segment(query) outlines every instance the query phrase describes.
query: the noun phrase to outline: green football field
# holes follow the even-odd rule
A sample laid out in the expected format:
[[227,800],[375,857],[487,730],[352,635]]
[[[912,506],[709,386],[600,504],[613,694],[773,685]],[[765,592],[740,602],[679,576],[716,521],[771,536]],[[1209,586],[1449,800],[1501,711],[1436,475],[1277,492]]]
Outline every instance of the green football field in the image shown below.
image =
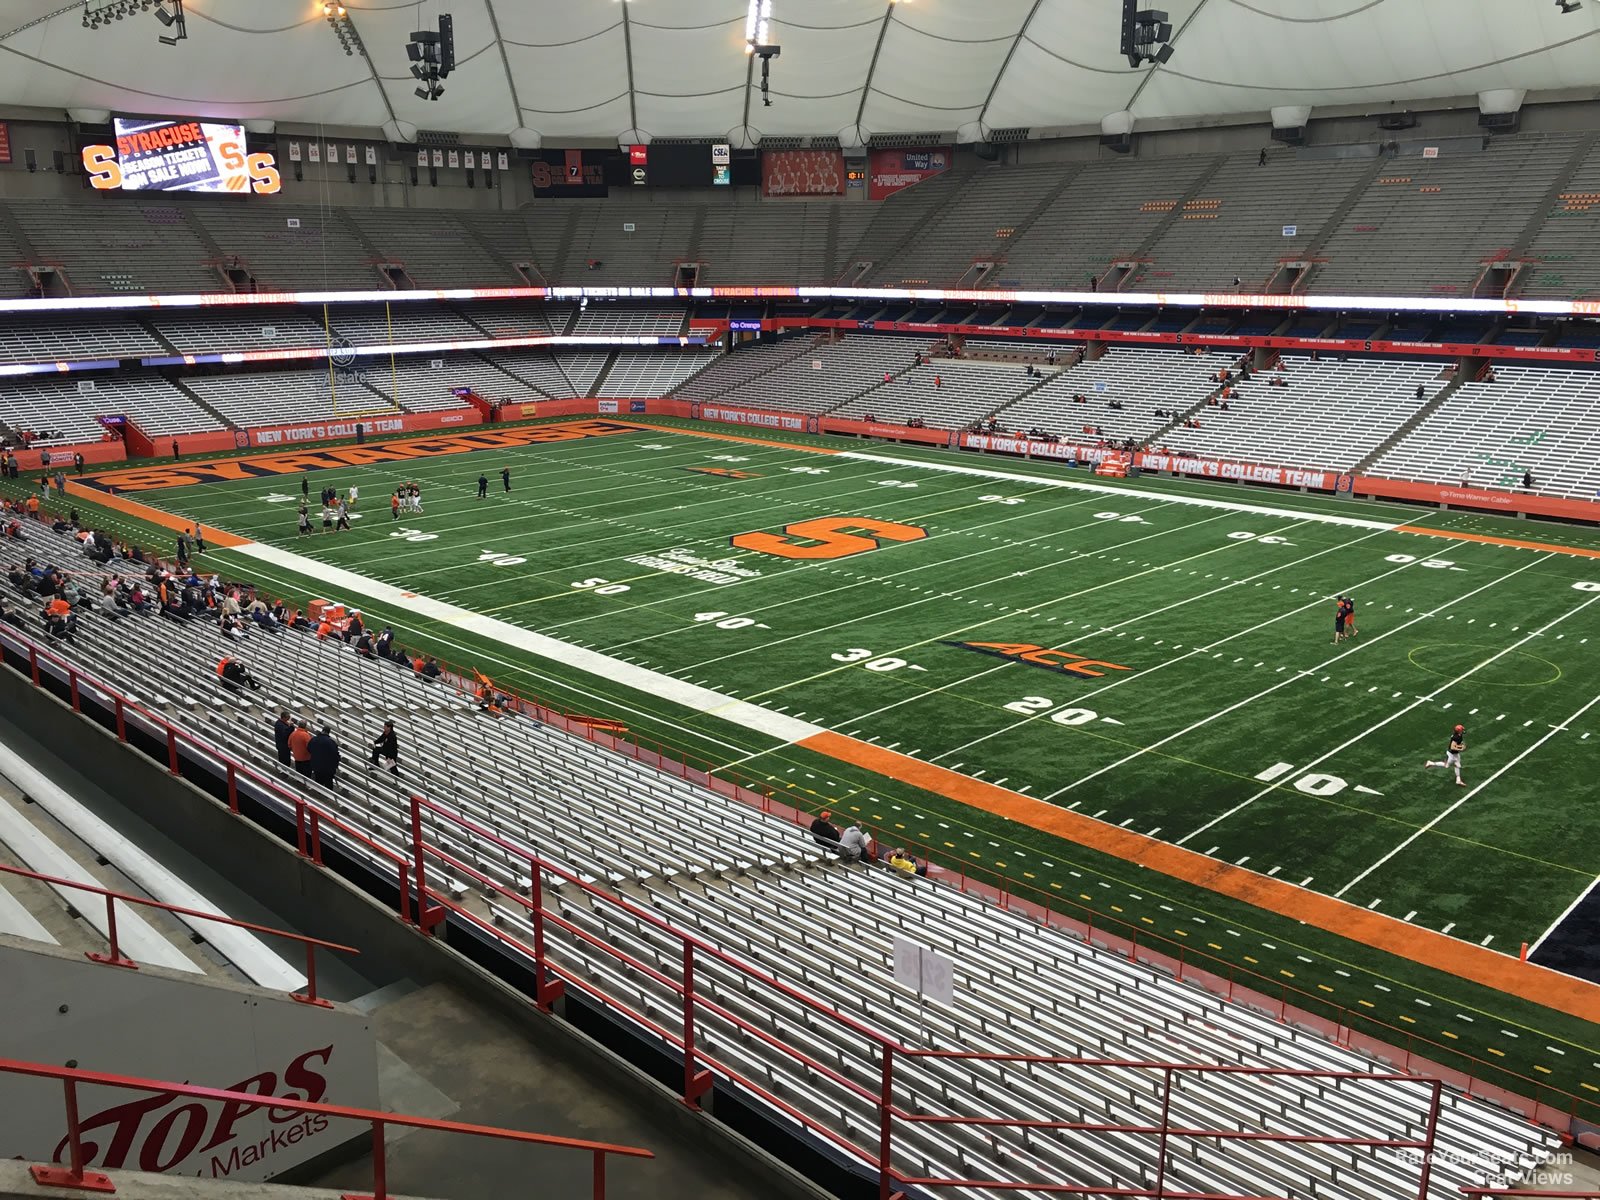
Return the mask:
[[[731,429],[720,439],[658,421],[593,437],[305,472],[313,500],[324,485],[361,491],[351,532],[296,536],[299,473],[139,491],[137,501],[261,543],[207,556],[280,592],[346,599],[415,644],[563,707],[621,721],[631,730],[917,845],[942,862],[982,869],[1165,943],[1277,982],[1291,1001],[1417,1037],[1419,1050],[1489,1076],[1496,1068],[1600,1100],[1600,1053],[1590,1024],[1126,861],[1109,840],[1066,838],[986,803],[966,803],[962,779],[1195,852],[1212,860],[1514,957],[1525,942],[1537,947],[1600,874],[1600,683],[1600,559],[1513,544],[1521,540],[1600,549],[1600,531],[1190,481],[1104,479],[1056,464]],[[836,732],[872,749],[852,762],[799,745],[804,727]],[[391,519],[388,494],[406,478],[421,484],[425,512]],[[1462,787],[1438,767],[1455,724],[1466,726]],[[1355,597],[1359,633],[1333,644],[1333,596]],[[881,765],[902,758],[945,768],[951,787]],[[1394,531],[1397,525],[1479,537],[1478,541]]]

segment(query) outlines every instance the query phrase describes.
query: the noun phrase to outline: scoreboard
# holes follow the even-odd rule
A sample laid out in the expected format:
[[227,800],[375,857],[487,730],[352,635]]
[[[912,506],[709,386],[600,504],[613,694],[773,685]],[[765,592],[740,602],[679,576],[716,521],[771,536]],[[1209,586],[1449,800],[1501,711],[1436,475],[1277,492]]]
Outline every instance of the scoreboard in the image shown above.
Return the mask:
[[102,191],[191,191],[240,194],[275,194],[281,190],[281,180],[271,153],[247,151],[245,132],[240,125],[212,123],[196,119],[117,116],[113,122],[113,144],[85,144],[80,155],[91,186]]

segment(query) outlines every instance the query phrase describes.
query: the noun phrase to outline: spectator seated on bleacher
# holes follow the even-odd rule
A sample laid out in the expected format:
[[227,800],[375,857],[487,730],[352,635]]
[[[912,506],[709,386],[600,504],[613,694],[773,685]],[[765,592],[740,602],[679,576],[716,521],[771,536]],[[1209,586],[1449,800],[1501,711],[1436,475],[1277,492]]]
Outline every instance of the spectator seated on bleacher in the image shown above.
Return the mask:
[[229,657],[225,657],[218,662],[217,673],[224,684],[233,688],[247,687],[253,690],[259,690],[261,685],[241,660]]
[[60,639],[71,638],[76,631],[76,615],[73,611],[71,604],[59,596],[54,596],[42,607],[41,616],[46,632],[51,638]]
[[870,836],[857,825],[852,824],[840,835],[838,848],[842,857],[849,861],[876,861]]
[[885,860],[888,865],[897,872],[905,875],[926,876],[928,872],[928,866],[926,862],[920,862],[906,850],[901,847],[890,850]]
[[831,850],[838,848],[842,837],[841,832],[831,821],[831,811],[823,811],[811,822],[810,829],[814,842],[820,847]]
[[5,537],[22,541],[27,541],[20,521],[14,517],[9,517],[6,522],[4,532]]

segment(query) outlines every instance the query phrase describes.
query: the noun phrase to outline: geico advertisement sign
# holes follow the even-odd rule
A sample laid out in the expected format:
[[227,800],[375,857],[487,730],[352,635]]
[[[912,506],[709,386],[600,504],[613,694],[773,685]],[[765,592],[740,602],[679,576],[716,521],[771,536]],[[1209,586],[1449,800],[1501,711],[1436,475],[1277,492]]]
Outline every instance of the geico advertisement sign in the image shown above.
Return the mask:
[[[261,1097],[261,1101],[204,1101],[170,1092],[147,1094],[84,1088],[80,1092],[101,1097],[133,1096],[84,1115],[80,1126],[86,1164],[107,1171],[123,1169],[215,1177],[268,1178],[360,1131],[350,1122],[326,1136],[335,1122],[326,1116],[272,1109],[268,1100],[275,1097],[317,1102],[327,1097],[335,1050],[332,1044],[304,1051],[276,1070],[265,1070],[235,1083],[228,1089]],[[69,1162],[68,1142],[64,1134],[54,1147],[53,1162]]]

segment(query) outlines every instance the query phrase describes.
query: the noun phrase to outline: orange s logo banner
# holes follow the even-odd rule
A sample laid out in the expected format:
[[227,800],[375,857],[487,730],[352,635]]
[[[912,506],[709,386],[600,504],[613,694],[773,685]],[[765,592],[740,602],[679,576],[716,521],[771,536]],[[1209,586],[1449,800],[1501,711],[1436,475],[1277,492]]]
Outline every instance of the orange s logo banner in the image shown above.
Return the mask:
[[1028,644],[949,642],[948,644],[1028,664],[1052,668],[1082,677],[1098,678],[1110,671],[1125,671],[1132,668],[1102,660],[1096,660],[1069,652]]
[[123,175],[113,147],[106,145],[87,145],[81,150],[81,160],[92,187],[98,190],[117,190],[122,187]]
[[[730,540],[733,546],[789,559],[806,560],[823,560],[847,557],[880,548],[880,539],[904,542],[919,540],[928,536],[924,528],[867,518],[849,517],[812,518],[785,526],[782,535],[756,531],[736,535]],[[813,544],[799,544],[802,540]]]

